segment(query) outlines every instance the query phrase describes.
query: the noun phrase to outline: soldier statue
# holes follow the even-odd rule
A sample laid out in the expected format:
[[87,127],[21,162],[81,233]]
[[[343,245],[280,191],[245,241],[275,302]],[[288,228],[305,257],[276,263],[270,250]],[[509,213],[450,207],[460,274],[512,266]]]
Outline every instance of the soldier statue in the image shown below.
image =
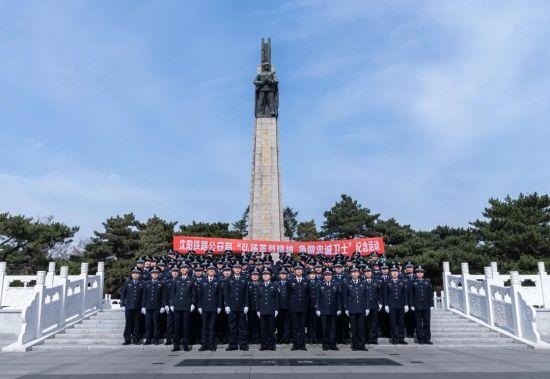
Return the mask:
[[262,117],[277,117],[278,113],[278,83],[274,69],[271,63],[271,42],[269,38],[266,44],[262,38],[262,45],[261,49],[262,53],[260,70],[254,81],[255,87],[255,115],[257,118]]

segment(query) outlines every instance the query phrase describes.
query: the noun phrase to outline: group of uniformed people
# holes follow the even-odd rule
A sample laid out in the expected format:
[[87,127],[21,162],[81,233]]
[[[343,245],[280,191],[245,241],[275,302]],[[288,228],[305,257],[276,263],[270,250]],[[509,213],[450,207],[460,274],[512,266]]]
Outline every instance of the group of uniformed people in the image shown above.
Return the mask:
[[424,277],[424,269],[409,262],[403,267],[399,261],[387,266],[385,256],[374,252],[366,258],[357,253],[348,257],[341,254],[329,257],[321,255],[313,256],[304,254],[294,257],[281,253],[276,264],[269,253],[250,253],[236,254],[227,250],[217,260],[211,250],[200,255],[192,251],[182,255],[170,250],[163,256],[138,258],[130,276],[122,287],[120,304],[125,313],[124,344],[159,344],[162,337],[176,352],[182,348],[188,352],[193,344],[200,343],[199,351],[216,350],[217,343],[228,344],[227,350],[249,350],[249,343],[260,344],[260,350],[275,350],[277,343],[285,344],[292,343],[292,350],[306,350],[306,343],[321,343],[324,350],[339,350],[336,344],[350,342],[352,350],[367,350],[365,344],[378,344],[378,337],[389,337],[392,344],[407,344],[404,338],[416,336],[418,344],[430,344],[430,312],[433,308],[433,290],[429,279]]

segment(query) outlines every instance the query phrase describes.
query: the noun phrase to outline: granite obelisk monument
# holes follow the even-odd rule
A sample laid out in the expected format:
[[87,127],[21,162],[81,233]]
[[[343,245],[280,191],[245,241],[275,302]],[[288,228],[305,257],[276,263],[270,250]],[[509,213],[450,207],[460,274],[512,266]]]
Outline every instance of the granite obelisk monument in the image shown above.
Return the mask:
[[266,43],[262,37],[261,46],[261,63],[258,67],[254,82],[255,88],[255,116],[250,199],[248,234],[248,239],[280,241],[284,240],[282,204],[280,186],[278,123],[278,111],[279,101],[278,82],[273,64],[271,62],[271,41],[269,37]]

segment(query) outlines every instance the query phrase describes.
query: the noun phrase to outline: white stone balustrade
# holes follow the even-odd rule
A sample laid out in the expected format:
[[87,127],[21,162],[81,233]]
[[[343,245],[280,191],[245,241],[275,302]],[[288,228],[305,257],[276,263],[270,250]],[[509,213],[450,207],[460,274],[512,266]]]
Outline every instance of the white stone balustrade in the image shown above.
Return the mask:
[[[5,275],[5,262],[0,262],[0,304],[9,308],[13,308],[14,304],[20,307],[22,320],[21,329],[16,342],[3,348],[2,351],[25,351],[31,346],[100,310],[103,303],[104,273],[104,263],[99,261],[96,275],[89,275],[88,263],[82,263],[80,276],[68,276],[68,266],[61,266],[60,275],[55,275],[55,263],[49,263],[48,272],[40,271],[34,276]],[[36,280],[34,287],[9,287],[16,279],[27,284]],[[10,293],[29,295],[25,300],[14,303],[11,299]],[[24,294],[21,289],[25,290]]]
[[[460,314],[468,318],[537,348],[550,348],[550,345],[541,340],[536,324],[536,312],[533,305],[548,308],[550,305],[547,300],[549,285],[543,263],[538,263],[539,275],[520,275],[514,270],[508,275],[503,275],[498,272],[497,264],[493,261],[490,266],[484,268],[484,275],[470,275],[467,262],[461,264],[462,275],[452,275],[449,262],[443,262],[443,289],[441,299],[444,308]],[[532,280],[537,285],[533,287],[522,287],[521,283],[527,279]],[[529,295],[525,296],[525,288],[530,289]],[[510,286],[503,286],[508,279],[510,280]],[[538,304],[531,304],[527,299],[531,300]]]

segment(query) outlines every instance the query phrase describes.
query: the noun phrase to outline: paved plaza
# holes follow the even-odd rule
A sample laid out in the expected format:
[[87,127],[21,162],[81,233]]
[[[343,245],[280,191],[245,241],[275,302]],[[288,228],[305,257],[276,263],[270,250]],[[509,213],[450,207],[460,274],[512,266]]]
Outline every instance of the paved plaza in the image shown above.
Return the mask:
[[[427,378],[429,374],[436,374],[438,378],[550,378],[550,352],[530,349],[500,349],[494,348],[449,350],[427,347],[423,348],[405,347],[399,349],[385,348],[370,349],[367,353],[350,351],[324,352],[318,349],[311,349],[306,352],[295,352],[283,347],[274,352],[262,352],[255,350],[247,352],[227,352],[220,350],[216,352],[200,352],[196,351],[172,353],[162,350],[136,350],[131,348],[120,350],[101,349],[85,351],[33,351],[25,353],[0,353],[0,379],[15,378],[87,378],[98,377],[137,378],[177,377],[182,378],[269,378],[293,377],[308,378],[364,378],[366,374],[376,374],[376,378]],[[222,360],[239,359],[238,365],[224,365]],[[330,365],[322,362],[328,358]],[[186,362],[200,365],[188,366]],[[289,361],[296,365],[288,366]]]

